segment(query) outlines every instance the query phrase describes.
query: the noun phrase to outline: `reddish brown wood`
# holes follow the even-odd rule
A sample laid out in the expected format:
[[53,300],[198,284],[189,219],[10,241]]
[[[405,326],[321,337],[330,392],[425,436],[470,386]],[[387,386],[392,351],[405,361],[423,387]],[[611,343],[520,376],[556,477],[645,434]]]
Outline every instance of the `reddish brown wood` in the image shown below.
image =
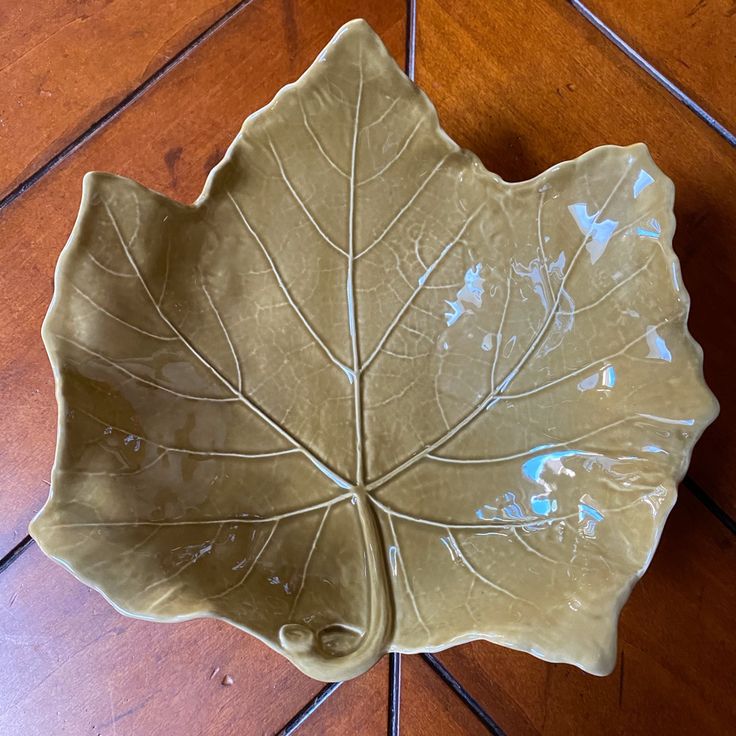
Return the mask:
[[[731,347],[736,337],[734,313],[736,258],[730,245],[736,223],[736,163],[728,144],[631,62],[568,5],[554,2],[488,4],[479,0],[458,5],[447,0],[419,0],[417,79],[436,103],[444,126],[463,144],[479,152],[487,165],[508,179],[522,179],[598,144],[647,141],[658,163],[676,181],[678,229],[676,243],[693,301],[691,328],[705,348],[707,377],[722,402],[722,418],[706,433],[697,452],[691,473],[732,513],[736,507],[733,479],[722,461],[734,450],[736,399],[731,379]],[[511,734],[606,733],[721,733],[730,729],[735,712],[728,690],[735,677],[733,637],[728,630],[736,603],[733,592],[735,560],[732,539],[712,516],[686,492],[664,534],[661,551],[624,611],[621,627],[623,663],[610,678],[596,679],[568,667],[546,665],[526,656],[481,643],[442,654],[442,659]]]
[[726,510],[736,516],[736,479],[724,466],[724,459],[736,452],[736,389],[733,381],[732,346],[736,341],[736,250],[732,246],[736,225],[736,158],[730,145],[630,60],[568,4],[550,0],[519,3],[490,3],[474,0],[460,4],[447,0],[419,0],[417,80],[436,104],[444,127],[463,145],[477,152],[490,169],[511,180],[525,179],[554,164],[603,143],[628,144],[642,140],[648,144],[656,161],[675,182],[678,229],[674,245],[682,261],[685,283],[693,299],[689,328],[705,350],[705,376],[721,403],[721,416],[702,438],[695,453],[691,473]]
[[359,734],[367,736],[384,736],[387,732],[387,707],[388,661],[385,657],[365,675],[344,683],[340,687],[298,730],[298,736],[344,736],[348,734]]
[[439,657],[510,734],[560,734],[663,734],[691,733],[716,735],[730,732],[736,715],[736,702],[731,695],[736,677],[736,643],[733,636],[733,616],[736,609],[736,546],[732,535],[685,491],[676,506],[650,569],[635,589],[621,616],[618,666],[611,676],[595,678],[571,667],[546,664],[530,656],[480,642],[443,652]]
[[92,0],[83,3],[60,0],[32,3],[21,0],[9,0],[0,6],[0,150],[0,197],[10,191],[115,105],[234,5],[237,0],[186,0],[159,2],[155,0]]
[[440,734],[444,736],[480,736],[487,735],[486,729],[461,700],[420,657],[408,655],[402,658],[401,733],[405,736],[424,736],[430,734]]
[[[471,712],[420,657],[406,654],[402,659],[402,670],[400,720],[400,733],[404,736],[428,736],[432,734],[447,736],[480,736],[487,732]],[[387,704],[388,682],[388,662],[386,657],[367,674],[343,684],[301,727],[298,733],[307,736],[343,736],[348,733],[363,736],[386,736],[388,720]]]
[[[736,227],[736,162],[727,144],[627,59],[567,5],[556,0],[535,0],[524,4],[419,0],[418,80],[436,102],[447,130],[505,178],[521,179],[599,143],[644,140],[677,185],[678,247],[693,300],[692,329],[705,348],[707,377],[724,405],[722,418],[702,440],[691,472],[725,508],[736,514],[736,489],[722,461],[736,450],[736,392],[730,379],[732,346],[736,340],[736,254],[730,246]],[[22,538],[28,519],[45,497],[54,441],[55,414],[51,377],[37,332],[50,295],[53,265],[76,215],[82,174],[91,167],[118,171],[184,201],[192,201],[247,114],[265,103],[283,83],[295,77],[342,22],[358,14],[368,18],[399,59],[403,56],[404,2],[256,0],[100,133],[0,214],[0,391],[4,407],[0,422],[0,555]],[[321,688],[267,648],[225,624],[209,621],[167,626],[129,620],[31,548],[0,576],[0,733],[204,734],[273,732]],[[510,734],[720,734],[732,731],[736,651],[730,626],[736,609],[734,541],[708,512],[684,491],[651,568],[622,615],[619,667],[610,678],[596,679],[569,667],[546,665],[529,656],[481,643],[443,652],[440,658]],[[6,91],[2,75],[53,47],[56,32],[76,60],[80,27],[121,12],[123,20],[88,38],[107,47],[135,22],[149,34],[128,39],[154,69],[197,32],[188,27],[157,56],[147,15],[132,18],[129,1],[85,3],[90,20],[74,22],[77,4],[49,0],[42,6],[23,4],[24,36],[16,6],[0,8],[0,90]],[[419,658],[403,658],[402,734],[484,734],[471,713]],[[386,733],[386,666],[383,662],[366,677],[344,684],[301,729],[306,733]],[[62,145],[59,130],[105,97],[92,94],[74,115],[55,107],[53,114],[26,117],[11,108],[17,139],[0,145],[17,168],[16,147],[35,167]],[[696,39],[681,57],[698,72],[672,76],[695,95],[714,90],[699,101],[711,110],[734,101],[720,84],[725,45],[718,39],[711,51]],[[625,28],[596,1],[590,5],[653,61],[672,53],[657,45],[624,2],[613,3]],[[111,53],[98,88],[131,80],[130,61]],[[175,20],[190,3],[158,4]],[[65,86],[54,99],[78,105],[81,98]],[[692,15],[713,24],[712,2]],[[652,19],[660,11],[638,5],[637,11]],[[719,84],[700,84],[719,73]]]
[[711,114],[734,132],[736,128],[736,77],[733,70],[736,65],[736,4],[730,0],[655,0],[633,3],[629,0],[586,0],[585,5],[656,67],[685,91]]
[[94,591],[89,590],[48,559],[35,546],[20,557],[0,577],[0,734],[70,734],[170,736],[181,734],[212,736],[234,733],[250,736],[274,733],[288,717],[318,692],[323,685],[300,674],[283,658],[253,638],[224,623],[210,620],[169,625],[144,622],[121,616]]
[[82,174],[91,169],[103,169],[130,176],[153,188],[184,201],[192,201],[200,191],[209,170],[220,159],[246,116],[266,103],[282,85],[300,74],[343,22],[362,14],[384,38],[397,58],[404,59],[404,5],[393,0],[371,1],[314,0],[297,3],[261,0],[249,6],[177,66],[171,73],[66,161],[1,212],[0,235],[2,246],[0,277],[0,394],[3,398],[3,411],[0,415],[0,471],[3,489],[0,495],[0,556],[24,536],[28,521],[46,497],[55,439],[55,411],[51,373],[39,336],[40,325],[51,295],[52,276],[56,258],[73,224],[79,204]]

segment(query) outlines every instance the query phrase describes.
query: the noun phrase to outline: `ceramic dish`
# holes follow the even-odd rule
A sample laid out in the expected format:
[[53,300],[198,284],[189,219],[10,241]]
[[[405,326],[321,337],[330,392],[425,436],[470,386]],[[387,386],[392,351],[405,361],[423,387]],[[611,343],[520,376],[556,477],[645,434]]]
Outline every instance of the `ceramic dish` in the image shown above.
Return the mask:
[[387,651],[432,651],[479,637],[603,675],[614,665],[616,621],[621,606],[650,561],[695,441],[717,410],[702,377],[700,351],[685,328],[689,303],[671,245],[673,188],[643,146],[603,146],[521,183],[505,183],[442,132],[430,101],[402,73],[372,30],[360,20],[343,27],[304,76],[249,119],[193,207],[180,204],[124,178],[94,172],[85,177],[80,214],[57,268],[55,295],[42,331],[58,383],[59,435],[50,499],[30,528],[41,548],[126,614],[166,622],[205,616],[220,617],[267,642],[311,677],[332,681],[359,675]]

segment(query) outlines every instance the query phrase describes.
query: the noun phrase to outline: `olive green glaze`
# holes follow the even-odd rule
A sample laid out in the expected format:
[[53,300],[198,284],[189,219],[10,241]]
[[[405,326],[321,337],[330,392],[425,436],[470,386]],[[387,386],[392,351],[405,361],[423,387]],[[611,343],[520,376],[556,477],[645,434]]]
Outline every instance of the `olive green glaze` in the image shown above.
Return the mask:
[[42,548],[127,614],[166,622],[208,615],[222,618],[259,637],[312,677],[334,681],[361,674],[386,651],[429,651],[479,637],[601,674],[613,668],[617,612],[651,558],[696,438],[717,412],[702,379],[700,351],[686,330],[688,300],[671,246],[673,188],[642,146],[598,148],[526,182],[508,185],[446,136],[428,99],[402,73],[364,21],[345,26],[298,83],[283,89],[268,107],[249,118],[195,206],[184,206],[120,177],[97,173],[86,176],[80,215],[58,265],[55,295],[43,331],[57,379],[60,426],[51,497],[30,529]]

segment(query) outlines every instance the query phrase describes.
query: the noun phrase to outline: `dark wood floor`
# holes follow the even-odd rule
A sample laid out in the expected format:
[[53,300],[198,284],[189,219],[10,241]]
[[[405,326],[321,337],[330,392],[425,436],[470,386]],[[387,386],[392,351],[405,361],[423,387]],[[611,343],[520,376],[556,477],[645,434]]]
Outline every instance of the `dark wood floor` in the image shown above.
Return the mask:
[[[53,266],[77,215],[83,173],[96,168],[126,175],[181,201],[192,202],[247,114],[265,104],[282,85],[298,76],[342,23],[360,15],[369,21],[401,63],[410,48],[417,81],[437,105],[445,130],[507,180],[523,179],[598,144],[646,141],[658,163],[676,182],[678,228],[675,244],[693,302],[690,329],[704,348],[706,377],[721,402],[721,417],[703,437],[649,573],[637,587],[621,618],[618,669],[604,679],[481,642],[439,654],[439,659],[510,736],[526,734],[723,734],[733,732],[736,719],[736,552],[732,517],[736,516],[736,478],[727,465],[736,454],[736,147],[736,4],[731,0],[590,0],[584,5],[559,0],[418,0],[416,45],[407,44],[407,5],[401,0],[6,0],[0,6],[0,457],[0,734],[149,736],[270,734],[276,732],[322,689],[264,646],[223,623],[204,621],[168,626],[126,619],[39,552],[26,536],[28,522],[47,495],[56,424],[52,377],[38,332],[51,295]],[[476,734],[487,730],[420,657],[403,657],[401,718],[403,734]],[[384,734],[387,720],[387,662],[338,688],[299,729],[299,734]]]

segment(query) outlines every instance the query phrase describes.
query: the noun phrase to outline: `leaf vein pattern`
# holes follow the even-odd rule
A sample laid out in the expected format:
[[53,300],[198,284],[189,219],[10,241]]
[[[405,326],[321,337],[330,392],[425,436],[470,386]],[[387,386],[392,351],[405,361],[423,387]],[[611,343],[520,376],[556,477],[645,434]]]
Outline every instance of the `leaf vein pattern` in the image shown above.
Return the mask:
[[313,464],[316,468],[342,488],[349,488],[350,484],[311,451],[291,433],[274,420],[250,398],[241,392],[200,353],[189,340],[168,317],[155,299],[136,262],[113,214],[107,202],[103,200],[104,207],[113,226],[120,245],[149,301],[162,321],[202,365],[226,388],[242,403],[274,430],[302,452]]
[[574,254],[569,266],[561,282],[555,298],[545,318],[532,339],[527,349],[516,364],[512,367],[497,388],[493,388],[474,408],[451,428],[421,451],[367,485],[368,491],[375,491],[401,472],[405,471],[450,440],[472,422],[485,410],[498,400],[534,353],[546,334],[556,315],[562,295],[578,260],[592,234],[600,216],[604,213],[623,182],[631,167],[629,163],[590,224]]

